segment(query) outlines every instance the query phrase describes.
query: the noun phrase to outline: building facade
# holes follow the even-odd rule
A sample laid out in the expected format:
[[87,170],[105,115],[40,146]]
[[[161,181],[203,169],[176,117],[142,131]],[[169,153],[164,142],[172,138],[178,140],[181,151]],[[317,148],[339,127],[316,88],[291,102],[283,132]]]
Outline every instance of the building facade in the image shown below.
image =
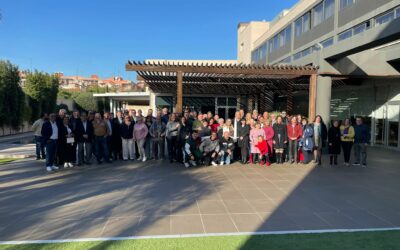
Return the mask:
[[[270,64],[312,65],[319,66],[319,72],[317,88],[317,113],[322,115],[325,120],[362,116],[370,126],[373,144],[396,149],[400,149],[399,127],[400,117],[400,0],[301,0],[289,10],[284,10],[273,20],[269,22],[252,22],[239,24],[238,33],[238,60],[243,63]],[[307,96],[299,94],[295,99],[295,105],[302,106],[301,102],[306,102]],[[260,36],[259,31],[261,26],[264,30]]]

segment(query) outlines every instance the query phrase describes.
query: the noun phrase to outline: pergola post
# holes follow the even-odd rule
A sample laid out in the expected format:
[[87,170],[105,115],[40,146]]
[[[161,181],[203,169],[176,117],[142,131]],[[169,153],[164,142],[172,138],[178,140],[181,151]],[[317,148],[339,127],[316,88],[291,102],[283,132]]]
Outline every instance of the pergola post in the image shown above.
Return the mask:
[[175,112],[178,113],[182,113],[183,101],[183,73],[182,71],[178,71],[176,72],[177,78],[177,94],[176,101]]
[[309,121],[311,122],[313,121],[316,115],[316,103],[317,85],[317,74],[313,74],[310,76],[309,91],[309,115],[308,113]]

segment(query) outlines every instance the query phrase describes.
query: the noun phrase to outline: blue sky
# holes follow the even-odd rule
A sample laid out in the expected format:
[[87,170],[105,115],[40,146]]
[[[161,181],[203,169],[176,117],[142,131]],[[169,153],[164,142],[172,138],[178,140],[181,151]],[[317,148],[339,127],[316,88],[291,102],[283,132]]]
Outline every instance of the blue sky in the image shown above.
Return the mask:
[[63,72],[67,75],[85,75],[97,74],[102,77],[109,77],[113,75],[120,75],[128,79],[134,78],[133,73],[125,72],[124,67],[127,60],[162,59],[236,59],[237,26],[239,22],[255,20],[272,20],[283,8],[289,8],[295,4],[297,0],[249,0],[245,1],[233,0],[228,1],[204,0],[196,1],[172,0],[168,1],[134,0],[99,0],[95,1],[73,0],[64,1],[46,0],[1,0],[0,7],[3,19],[0,23],[0,59],[7,59],[18,65],[22,69],[36,69],[48,72]]

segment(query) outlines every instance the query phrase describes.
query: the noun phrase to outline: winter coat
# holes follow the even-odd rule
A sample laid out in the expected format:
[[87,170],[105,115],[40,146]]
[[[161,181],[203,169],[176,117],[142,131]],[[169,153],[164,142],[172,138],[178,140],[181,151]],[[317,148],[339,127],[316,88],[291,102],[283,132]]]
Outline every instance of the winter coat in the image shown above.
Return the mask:
[[161,121],[160,122],[154,121],[156,122],[153,122],[149,130],[149,133],[153,140],[153,141],[164,140],[165,136],[166,129],[166,125]]
[[268,146],[269,152],[272,152],[273,148],[274,131],[272,126],[266,126],[264,127],[263,128],[263,129],[265,133],[265,139]]
[[210,139],[212,138],[205,138],[207,139],[203,140],[199,147],[200,151],[205,153],[214,152],[218,153],[220,149],[219,141],[218,139],[212,140]]
[[302,146],[302,148],[306,151],[312,151],[314,147],[314,139],[313,141],[314,133],[313,126],[312,124],[307,124],[303,130]]
[[254,147],[258,148],[258,149],[262,155],[265,155],[269,153],[269,151],[267,143],[265,140],[260,141],[262,142],[258,142],[258,144]]
[[274,148],[279,149],[286,148],[286,144],[285,141],[287,141],[287,128],[285,124],[281,123],[281,124],[276,123],[273,125],[274,135],[274,142],[275,140]]
[[265,138],[265,134],[264,130],[260,128],[261,129],[258,129],[254,128],[250,130],[250,153],[260,153],[259,149],[256,147],[255,147],[258,143],[258,137],[261,136],[264,138]]
[[133,138],[134,140],[138,140],[145,139],[148,133],[148,129],[146,124],[142,122],[143,123],[137,123],[134,125]]
[[173,137],[174,136],[178,136],[179,128],[181,126],[177,126],[179,125],[179,122],[173,121],[175,122],[169,121],[166,126],[166,134],[167,138]]
[[220,141],[220,150],[224,152],[227,152],[228,149],[231,150],[232,153],[235,147],[235,144],[232,138],[230,136],[228,139],[222,138]]
[[298,124],[296,124],[293,128],[292,124],[288,124],[287,126],[287,130],[288,140],[291,140],[291,138],[295,138],[300,139],[302,136],[302,127]]
[[[242,148],[243,147],[248,147],[249,140],[250,128],[248,125],[243,125],[245,126],[240,125],[237,129],[238,139],[238,147]],[[240,137],[243,137],[242,141],[241,139],[240,141]]]
[[132,139],[133,137],[134,124],[132,121],[129,125],[129,127],[125,122],[123,123],[122,123],[120,127],[120,131],[119,133],[121,138],[124,139]]
[[355,143],[362,144],[369,143],[370,141],[370,131],[367,125],[363,124],[359,125],[354,126],[355,133],[354,142]]
[[332,126],[329,130],[328,133],[328,146],[329,154],[340,154],[341,148],[341,143],[340,136],[341,138],[340,128]]

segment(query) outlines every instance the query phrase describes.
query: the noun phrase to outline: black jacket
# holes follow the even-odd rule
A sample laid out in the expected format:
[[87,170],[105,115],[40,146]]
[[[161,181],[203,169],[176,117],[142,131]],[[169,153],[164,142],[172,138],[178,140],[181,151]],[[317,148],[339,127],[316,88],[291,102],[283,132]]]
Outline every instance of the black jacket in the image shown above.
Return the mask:
[[132,139],[133,137],[134,122],[131,122],[131,124],[129,126],[124,123],[121,124],[120,129],[120,136],[124,139]]
[[338,128],[332,126],[329,130],[328,133],[328,143],[329,153],[332,154],[340,154],[341,144],[341,135],[340,128],[336,127]]
[[276,148],[280,149],[286,147],[286,144],[284,142],[288,140],[287,131],[287,126],[283,123],[280,124],[276,123],[273,125],[274,135],[274,139],[272,139],[276,142],[275,147]]
[[220,150],[226,152],[229,148],[233,153],[234,147],[235,149],[235,144],[232,138],[230,137],[227,139],[224,138],[224,136],[221,140],[220,138]]
[[53,132],[52,128],[51,123],[50,121],[45,121],[43,124],[41,132],[43,140],[45,143],[49,140]]
[[[241,147],[248,147],[249,139],[250,126],[248,125],[243,126],[243,128],[241,124],[240,124],[237,129],[238,142],[238,146]],[[243,140],[240,140],[240,137],[243,137]]]
[[[76,128],[74,133],[76,142],[80,143],[85,142],[92,142],[93,138],[93,127],[92,122],[88,121],[86,121],[87,125],[86,126],[86,130],[84,129],[83,122],[81,121],[77,123]],[[89,135],[87,139],[82,136],[85,134]]]

